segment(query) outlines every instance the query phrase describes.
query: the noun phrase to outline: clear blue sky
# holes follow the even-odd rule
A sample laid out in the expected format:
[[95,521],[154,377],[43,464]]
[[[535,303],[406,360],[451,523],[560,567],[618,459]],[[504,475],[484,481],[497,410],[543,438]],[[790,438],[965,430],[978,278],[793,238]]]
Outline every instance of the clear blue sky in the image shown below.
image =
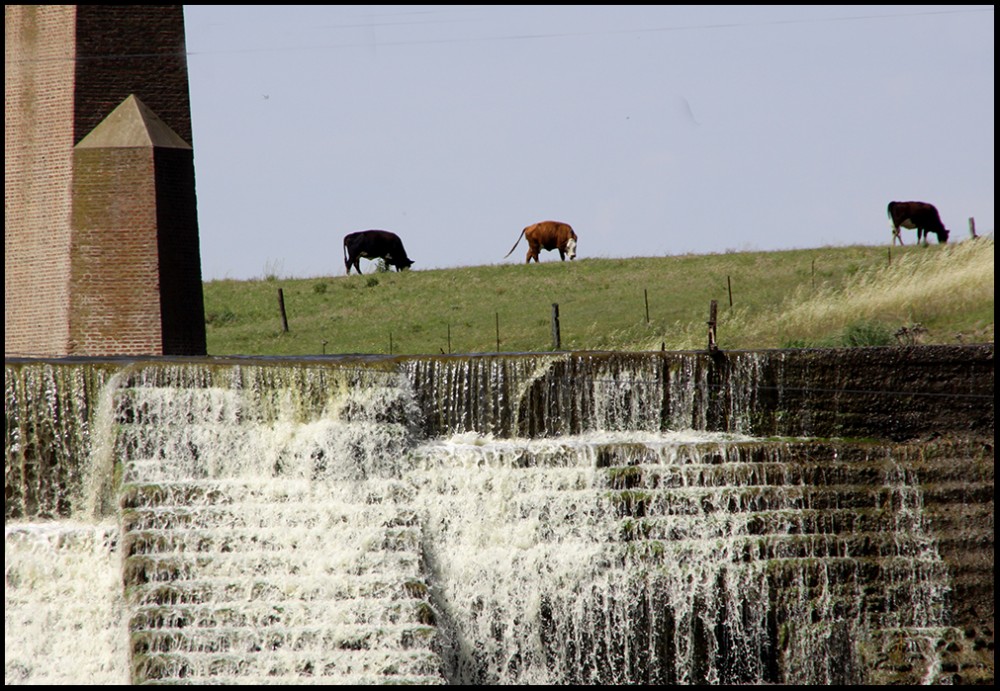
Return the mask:
[[[400,235],[417,270],[524,261],[525,243],[504,260],[524,226],[548,218],[570,223],[579,235],[579,259],[889,243],[886,204],[893,199],[934,202],[955,239],[967,239],[970,216],[981,235],[994,230],[994,6],[705,6],[244,6],[185,6],[203,275],[204,279],[343,276],[343,235],[360,229],[388,229]],[[542,262],[558,261],[558,253],[542,252]],[[916,231],[903,231],[909,245]]]

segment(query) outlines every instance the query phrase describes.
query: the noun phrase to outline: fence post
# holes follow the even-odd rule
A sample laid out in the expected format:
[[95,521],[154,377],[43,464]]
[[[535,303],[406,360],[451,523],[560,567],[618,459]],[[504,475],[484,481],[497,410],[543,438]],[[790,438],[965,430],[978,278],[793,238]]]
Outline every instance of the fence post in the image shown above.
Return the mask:
[[288,325],[283,294],[283,291],[280,287],[278,290],[278,299],[281,318],[282,322],[282,326],[283,332],[287,333],[289,330]]
[[728,290],[729,306],[732,307],[733,305],[732,294],[731,283],[731,279],[729,275],[727,275],[727,286]]
[[557,351],[561,349],[561,343],[559,321],[559,307],[557,303],[552,303],[552,327],[553,349]]
[[496,325],[496,350],[499,354],[500,350],[500,341],[499,320],[499,316],[498,312],[495,313]]
[[650,320],[649,318],[648,289],[644,289],[644,293],[645,311],[646,324],[648,325]]
[[975,226],[975,222],[974,217],[970,217],[968,223],[969,221],[969,230],[971,239],[977,239],[978,235],[977,237]]
[[711,352],[715,352],[718,348],[716,338],[717,314],[717,300],[712,300],[710,304],[710,314],[708,324],[708,350]]

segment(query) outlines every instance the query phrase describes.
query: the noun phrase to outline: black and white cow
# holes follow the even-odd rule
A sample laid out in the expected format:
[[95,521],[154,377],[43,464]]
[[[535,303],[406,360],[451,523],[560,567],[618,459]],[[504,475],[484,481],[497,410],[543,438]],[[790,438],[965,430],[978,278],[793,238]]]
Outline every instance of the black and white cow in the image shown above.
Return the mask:
[[893,246],[898,239],[900,245],[904,244],[900,235],[900,227],[917,230],[917,243],[927,245],[927,234],[931,232],[936,234],[939,243],[946,243],[950,232],[945,228],[935,207],[928,203],[917,201],[911,201],[903,202],[893,201],[888,204],[887,212],[891,221],[893,236]]

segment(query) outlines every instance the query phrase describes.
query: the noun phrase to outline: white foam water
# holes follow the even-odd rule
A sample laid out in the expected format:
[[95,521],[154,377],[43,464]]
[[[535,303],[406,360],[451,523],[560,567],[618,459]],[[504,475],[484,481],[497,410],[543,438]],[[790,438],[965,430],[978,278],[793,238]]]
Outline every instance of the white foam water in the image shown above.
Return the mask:
[[411,443],[412,430],[405,423],[386,419],[398,401],[397,388],[371,385],[336,396],[312,413],[293,399],[294,389],[278,395],[271,414],[261,415],[259,407],[240,390],[209,388],[179,393],[163,387],[133,391],[141,416],[122,437],[128,460],[124,468],[125,579],[132,637],[133,666],[138,679],[161,682],[264,683],[441,683],[440,663],[431,648],[433,630],[420,561],[421,525],[399,491],[399,465]]
[[[119,474],[118,525],[54,523],[45,528],[8,521],[6,544],[5,678],[8,683],[402,683],[408,684],[635,683],[862,683],[873,637],[889,631],[931,631],[942,623],[947,571],[922,525],[919,487],[884,448],[848,461],[805,441],[765,442],[734,433],[658,431],[663,419],[647,410],[665,391],[641,386],[651,373],[606,372],[591,398],[562,408],[588,411],[591,430],[532,439],[464,431],[424,440],[411,379],[382,372],[349,383],[327,373],[239,371],[217,376],[154,373],[115,380],[122,387],[101,410],[114,419],[93,426],[112,435],[94,446],[101,466]],[[498,385],[478,405],[479,414],[511,404],[510,388]],[[513,398],[524,406],[545,374],[536,372]],[[469,424],[457,408],[447,409],[441,425],[460,430]],[[686,422],[697,406],[671,391]],[[476,393],[458,376],[465,397]]]
[[40,523],[7,524],[5,531],[5,684],[62,685],[92,684],[113,685],[129,683],[128,640],[121,583],[121,565],[117,525],[80,524],[68,521]]

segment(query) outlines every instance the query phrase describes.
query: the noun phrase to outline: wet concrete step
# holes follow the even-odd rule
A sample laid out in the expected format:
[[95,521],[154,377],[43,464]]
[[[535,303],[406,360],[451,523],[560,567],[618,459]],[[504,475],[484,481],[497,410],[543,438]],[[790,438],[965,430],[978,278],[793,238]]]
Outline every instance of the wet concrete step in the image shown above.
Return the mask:
[[142,635],[133,634],[133,651],[141,654],[182,652],[197,653],[222,653],[336,650],[356,651],[393,650],[401,651],[427,647],[437,630],[433,627],[410,624],[353,624],[340,627],[334,631],[327,627],[290,626],[274,625],[250,629],[240,626],[159,627],[146,629]]
[[[163,603],[139,604],[132,609],[129,626],[134,630],[203,630],[232,629],[289,631],[296,630],[319,632],[325,636],[352,639],[362,631],[370,642],[373,633],[378,633],[377,639],[396,640],[422,638],[432,634],[429,623],[433,613],[425,608],[426,599],[412,595],[380,598],[373,594],[340,597],[314,592],[312,596],[283,602],[270,602],[254,597],[209,599],[195,604]],[[314,626],[315,619],[338,623],[336,629]],[[348,617],[346,604],[353,604],[352,614]],[[398,640],[394,645],[403,646]]]
[[437,655],[425,650],[353,651],[336,650],[323,653],[313,652],[275,652],[255,651],[233,654],[205,652],[155,653],[145,655],[133,666],[137,684],[154,680],[158,683],[269,684],[296,683],[320,683],[361,685],[378,684],[443,684]]
[[213,529],[202,522],[201,527],[172,529],[168,528],[131,528],[128,532],[124,551],[127,556],[152,555],[160,553],[230,553],[263,555],[290,551],[320,549],[336,539],[342,551],[350,547],[371,551],[378,550],[388,552],[414,550],[419,548],[420,534],[419,528],[407,527],[352,530],[340,524],[325,529],[325,534],[312,529],[308,534],[293,534],[297,526],[288,525],[259,529],[254,527]]
[[[428,588],[421,577],[400,580],[396,577],[382,574],[356,574],[319,583],[313,576],[284,577],[279,584],[260,577],[239,582],[226,578],[205,578],[178,583],[172,582],[151,582],[131,587],[128,594],[134,612],[154,611],[159,618],[166,616],[163,607],[179,612],[178,616],[184,616],[187,607],[217,605],[221,608],[230,608],[235,603],[243,604],[249,613],[261,610],[266,613],[272,610],[269,598],[281,598],[280,611],[299,612],[300,602],[315,603],[327,598],[333,602],[354,600],[365,601],[370,600],[388,603],[395,600],[425,600]],[[306,611],[314,611],[310,604]]]

